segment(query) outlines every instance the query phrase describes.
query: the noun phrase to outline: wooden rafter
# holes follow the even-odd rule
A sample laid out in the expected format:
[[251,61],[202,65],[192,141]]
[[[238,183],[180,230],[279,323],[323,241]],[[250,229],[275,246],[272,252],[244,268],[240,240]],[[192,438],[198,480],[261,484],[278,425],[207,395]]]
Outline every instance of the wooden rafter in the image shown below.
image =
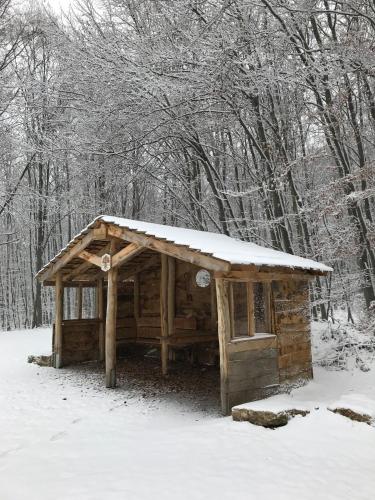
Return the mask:
[[52,264],[46,269],[38,275],[38,279],[45,281],[49,280],[70,261],[84,251],[87,247],[92,241],[97,240],[104,239],[106,236],[105,226],[97,228],[91,229],[90,232],[83,237],[75,244],[65,251],[66,252],[60,256],[56,262]]
[[116,267],[121,265],[130,260],[137,255],[146,250],[146,248],[139,245],[135,243],[131,243],[131,244],[127,246],[112,256],[112,267]]
[[[92,263],[90,262],[85,261],[76,268],[71,271],[63,276],[63,281],[65,282],[70,281],[74,278],[83,274],[92,266]],[[110,245],[110,243],[109,243],[104,247],[96,254],[100,257],[107,252],[108,252]]]
[[85,250],[76,256],[96,266],[101,267],[102,260],[101,259],[98,255],[94,254],[91,253]]

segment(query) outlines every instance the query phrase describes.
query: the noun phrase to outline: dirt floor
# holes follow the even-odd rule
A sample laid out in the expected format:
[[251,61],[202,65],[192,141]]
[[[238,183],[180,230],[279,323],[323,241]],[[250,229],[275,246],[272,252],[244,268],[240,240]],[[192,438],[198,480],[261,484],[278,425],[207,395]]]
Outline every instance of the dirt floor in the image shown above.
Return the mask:
[[[172,399],[179,402],[185,406],[188,402],[192,409],[215,414],[220,414],[220,375],[218,367],[210,366],[194,366],[186,362],[169,361],[169,373],[165,378],[161,373],[160,359],[139,354],[132,354],[117,360],[117,386],[114,391],[118,394],[123,390],[128,400],[141,397],[149,403],[159,404]],[[103,391],[104,379],[104,363],[90,362],[84,364],[68,366],[63,369],[69,379],[74,377],[75,381],[89,379],[91,389]],[[129,402],[125,398],[124,405]]]

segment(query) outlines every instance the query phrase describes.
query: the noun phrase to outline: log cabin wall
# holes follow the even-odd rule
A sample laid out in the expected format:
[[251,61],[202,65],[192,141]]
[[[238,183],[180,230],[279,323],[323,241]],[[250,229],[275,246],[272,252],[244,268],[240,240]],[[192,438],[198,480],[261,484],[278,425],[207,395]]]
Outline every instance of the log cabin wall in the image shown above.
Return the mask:
[[161,336],[160,302],[160,284],[161,268],[155,268],[139,273],[138,277],[139,283],[139,317],[137,320],[137,336],[143,338],[153,338]]
[[76,320],[62,320],[62,339],[61,362],[61,366],[77,363],[97,360],[99,356],[99,321],[96,319],[80,319]]
[[259,340],[250,340],[246,343],[230,345],[228,349],[228,369],[227,402],[228,406],[225,410],[226,415],[233,406],[251,401],[265,398],[275,393],[279,383],[278,354],[277,343],[275,338],[271,339]]
[[122,283],[118,286],[117,319],[116,326],[116,336],[118,340],[134,338],[137,336],[136,325],[134,314],[134,282],[128,282]]
[[274,307],[274,328],[278,339],[279,353],[278,361],[279,365],[280,383],[296,380],[301,378],[308,379],[312,378],[311,334],[310,323],[309,300],[309,293],[308,282],[303,280],[286,280],[272,282],[272,291]]
[[[161,336],[160,317],[160,267],[138,273],[139,297],[139,318],[134,318],[134,282],[123,284],[119,290],[117,319],[118,323],[117,334],[119,340],[129,338],[155,338]],[[214,290],[213,286],[199,287],[196,283],[196,274],[202,268],[185,262],[176,260],[175,275],[175,309],[174,334],[194,335],[204,332],[217,331],[216,319],[216,311],[211,315],[211,307],[216,305],[213,299]]]
[[203,287],[198,286],[196,282],[196,277],[197,273],[201,268],[191,264],[181,261],[176,261],[176,271],[175,294],[176,299],[175,306],[175,333],[181,333],[188,334],[190,330],[194,333],[211,331],[212,327],[211,305],[212,306],[211,286]]

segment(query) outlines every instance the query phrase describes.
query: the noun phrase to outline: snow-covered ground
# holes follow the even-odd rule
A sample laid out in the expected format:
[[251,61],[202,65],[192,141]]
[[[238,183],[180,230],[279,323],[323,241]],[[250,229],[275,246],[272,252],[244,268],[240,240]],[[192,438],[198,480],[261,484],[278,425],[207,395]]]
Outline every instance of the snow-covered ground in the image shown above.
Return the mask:
[[157,401],[130,394],[124,386],[112,391],[93,384],[89,375],[69,368],[56,370],[27,363],[27,354],[49,353],[50,330],[41,330],[0,333],[0,500],[90,500],[197,499],[328,500],[332,499],[369,500],[375,497],[375,428],[329,412],[325,407],[339,400],[352,401],[371,406],[375,400],[375,369],[365,372],[355,368],[348,371],[330,371],[319,367],[315,369],[315,381],[285,397],[304,403],[314,410],[306,417],[295,417],[287,426],[274,430],[254,426],[246,422],[233,422],[214,413],[191,408],[191,402],[174,402],[173,398]]

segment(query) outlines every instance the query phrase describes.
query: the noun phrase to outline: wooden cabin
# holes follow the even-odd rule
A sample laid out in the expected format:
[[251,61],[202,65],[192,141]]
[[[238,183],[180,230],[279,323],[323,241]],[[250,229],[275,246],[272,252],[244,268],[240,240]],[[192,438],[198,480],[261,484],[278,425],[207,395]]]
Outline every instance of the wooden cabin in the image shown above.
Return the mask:
[[[133,344],[160,347],[161,371],[165,374],[176,350],[190,346],[202,355],[209,353],[219,360],[222,410],[226,415],[234,405],[265,397],[275,392],[281,384],[299,379],[312,379],[309,304],[309,281],[332,270],[323,264],[217,234],[101,215],[93,221],[38,273],[37,277],[45,286],[55,286],[55,317],[53,343],[53,366],[57,368],[73,363],[95,360],[105,361],[106,387],[115,387],[117,354]],[[69,320],[63,318],[64,287],[78,287],[77,319]],[[82,319],[82,287],[94,287],[96,291],[96,318]]]

